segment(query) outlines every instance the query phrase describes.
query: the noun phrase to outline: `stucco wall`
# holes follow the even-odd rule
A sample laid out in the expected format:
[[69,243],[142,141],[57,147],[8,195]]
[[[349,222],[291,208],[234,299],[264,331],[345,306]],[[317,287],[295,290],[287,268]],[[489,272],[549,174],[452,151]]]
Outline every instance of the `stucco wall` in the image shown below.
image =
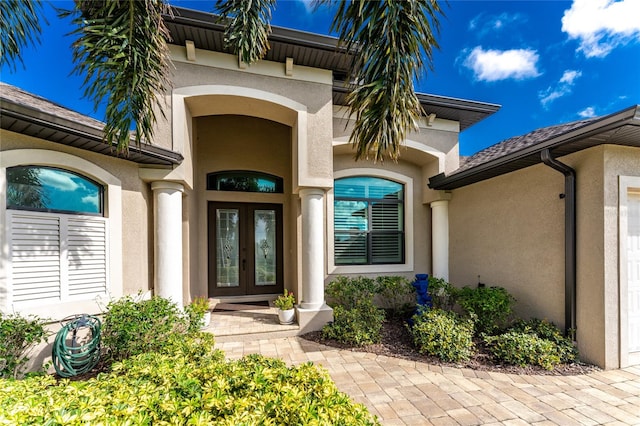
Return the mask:
[[[194,149],[196,162],[195,181],[194,189],[188,196],[192,226],[190,231],[191,249],[190,263],[191,271],[191,292],[196,295],[207,295],[207,228],[207,201],[216,201],[257,202],[282,204],[284,233],[283,245],[285,288],[292,288],[296,263],[289,260],[293,258],[294,249],[291,245],[291,233],[295,232],[295,221],[291,218],[290,196],[292,189],[291,154],[291,128],[275,122],[257,118],[233,115],[220,115],[196,118],[194,127],[197,141]],[[241,193],[206,190],[206,173],[227,170],[250,170],[264,172],[284,178],[284,194],[250,193]]]
[[[121,181],[122,209],[122,249],[110,253],[110,257],[117,256],[122,258],[123,293],[128,294],[149,290],[153,285],[153,242],[152,195],[147,184],[140,180],[138,176],[138,165],[130,161],[109,157],[95,153],[2,130],[0,134],[1,146],[2,151],[18,149],[41,149],[67,153],[84,159],[95,164],[113,175]],[[5,197],[4,191],[0,196]]]
[[[201,89],[201,94],[186,98],[177,98],[167,95],[167,112],[174,108],[174,114],[166,113],[171,118],[167,121],[158,123],[155,141],[158,145],[181,152],[185,155],[185,161],[174,172],[175,176],[184,175],[186,183],[191,186],[191,144],[187,136],[175,135],[175,102],[186,102],[188,110],[193,117],[216,114],[240,114],[273,119],[288,125],[301,127],[300,146],[294,146],[293,158],[295,175],[294,189],[298,178],[302,185],[330,187],[332,172],[331,132],[332,97],[331,74],[325,70],[301,69],[294,68],[294,73],[315,77],[320,74],[316,81],[306,81],[302,78],[288,78],[283,73],[281,77],[259,74],[250,69],[228,69],[229,55],[237,63],[237,58],[230,55],[209,53],[214,59],[200,63],[176,62],[172,79],[173,83],[173,93],[177,93],[187,87],[197,91]],[[237,88],[248,89],[265,92],[267,97],[282,97],[302,106],[306,122],[298,122],[298,118],[293,111],[278,106],[270,100],[255,100],[250,97],[235,96],[206,95],[208,87],[228,88],[233,92]],[[276,66],[284,64],[265,63],[265,65]]]
[[[545,318],[564,328],[564,201],[557,196],[564,191],[564,177],[559,173],[541,164],[455,190],[450,205],[450,278],[453,284],[475,286],[479,280],[487,284],[503,286],[518,299],[515,309],[518,316]],[[636,176],[640,174],[640,150],[636,148],[605,145],[591,148],[559,159],[575,169],[577,174],[577,290],[576,337],[583,360],[608,368],[617,368],[619,355],[618,240],[618,175]]]

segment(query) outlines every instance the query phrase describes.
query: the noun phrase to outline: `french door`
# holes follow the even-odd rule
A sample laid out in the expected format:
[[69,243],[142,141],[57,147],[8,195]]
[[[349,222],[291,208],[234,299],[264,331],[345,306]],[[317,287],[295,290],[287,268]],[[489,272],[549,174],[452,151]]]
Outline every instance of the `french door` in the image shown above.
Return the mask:
[[208,202],[208,279],[209,297],[234,296],[281,293],[283,289],[282,236],[282,205],[272,204]]

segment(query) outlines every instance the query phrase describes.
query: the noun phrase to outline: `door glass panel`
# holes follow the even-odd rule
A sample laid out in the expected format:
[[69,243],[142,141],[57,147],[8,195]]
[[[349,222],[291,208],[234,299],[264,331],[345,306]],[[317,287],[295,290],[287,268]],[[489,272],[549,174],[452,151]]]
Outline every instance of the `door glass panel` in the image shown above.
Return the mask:
[[217,272],[217,287],[239,287],[239,213],[238,209],[216,209],[217,248],[216,252]]
[[275,210],[255,210],[254,215],[255,272],[255,285],[259,286],[276,285],[276,240],[275,236],[276,230],[276,215]]

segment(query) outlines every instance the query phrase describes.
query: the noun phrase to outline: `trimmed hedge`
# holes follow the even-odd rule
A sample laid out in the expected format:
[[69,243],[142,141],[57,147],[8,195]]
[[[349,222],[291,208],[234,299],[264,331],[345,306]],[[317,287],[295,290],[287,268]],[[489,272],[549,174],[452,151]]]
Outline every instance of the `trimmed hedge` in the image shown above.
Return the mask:
[[410,329],[415,345],[421,353],[437,357],[444,361],[451,362],[457,362],[468,360],[474,352],[473,336],[474,330],[472,321],[460,318],[455,312],[432,308],[412,316],[413,325]]

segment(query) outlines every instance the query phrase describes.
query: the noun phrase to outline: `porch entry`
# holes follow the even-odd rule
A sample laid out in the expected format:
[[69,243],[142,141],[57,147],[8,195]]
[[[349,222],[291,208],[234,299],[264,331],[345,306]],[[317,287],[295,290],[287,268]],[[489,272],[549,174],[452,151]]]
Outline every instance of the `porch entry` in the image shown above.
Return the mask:
[[282,205],[278,204],[215,202],[208,202],[208,291],[210,297],[254,295],[279,293],[283,291],[283,236]]

